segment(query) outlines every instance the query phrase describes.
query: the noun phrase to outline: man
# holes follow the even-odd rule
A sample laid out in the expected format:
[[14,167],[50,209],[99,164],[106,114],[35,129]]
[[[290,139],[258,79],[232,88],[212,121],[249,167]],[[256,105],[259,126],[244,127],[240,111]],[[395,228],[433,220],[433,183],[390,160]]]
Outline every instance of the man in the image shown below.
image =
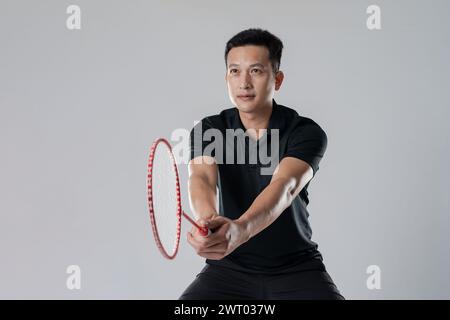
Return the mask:
[[[274,92],[280,89],[284,76],[279,69],[283,45],[280,39],[267,31],[259,29],[248,29],[237,34],[226,44],[225,59],[227,69],[225,78],[230,98],[235,108],[223,110],[220,114],[204,118],[191,132],[191,159],[189,163],[189,198],[192,210],[198,219],[198,223],[213,231],[207,236],[202,236],[195,227],[187,235],[188,242],[200,256],[206,258],[206,265],[180,297],[180,299],[344,299],[326,270],[318,245],[311,240],[311,234],[306,207],[309,202],[307,188],[319,168],[319,163],[325,152],[327,144],[327,136],[320,126],[312,120],[301,116],[293,109],[277,104],[273,98]],[[210,142],[201,138],[207,129],[218,129],[226,137],[226,131],[231,129],[246,133],[243,149],[228,141],[222,144],[224,153],[248,151],[253,152],[250,147],[253,143],[277,144],[279,162],[272,174],[263,175],[261,169],[268,167],[259,160],[255,163],[249,163],[246,156],[244,163],[224,163],[217,161],[217,148],[215,154],[204,155],[205,148]],[[216,186],[219,191],[219,211],[216,205]],[[199,138],[203,140],[200,145],[195,143]]]

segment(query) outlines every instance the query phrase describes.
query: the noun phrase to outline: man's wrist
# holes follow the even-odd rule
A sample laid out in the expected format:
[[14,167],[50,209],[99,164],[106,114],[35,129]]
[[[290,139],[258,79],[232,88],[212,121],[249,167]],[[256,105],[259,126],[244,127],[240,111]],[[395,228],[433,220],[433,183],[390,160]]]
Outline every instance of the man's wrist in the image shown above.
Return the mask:
[[244,242],[248,241],[253,236],[252,234],[251,225],[252,227],[251,220],[250,222],[247,218],[243,218],[243,216],[234,221],[241,227],[241,232],[245,241]]

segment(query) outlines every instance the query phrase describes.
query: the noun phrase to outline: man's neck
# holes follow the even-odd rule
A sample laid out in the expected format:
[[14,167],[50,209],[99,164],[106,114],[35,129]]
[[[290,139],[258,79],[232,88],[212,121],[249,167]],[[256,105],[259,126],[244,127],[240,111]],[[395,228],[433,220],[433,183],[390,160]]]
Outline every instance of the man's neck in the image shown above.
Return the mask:
[[[247,132],[254,138],[258,139],[262,134],[261,129],[267,129],[269,125],[269,122],[273,108],[271,104],[264,107],[257,112],[251,113],[247,113],[239,111],[240,118],[243,124],[246,129],[254,129]],[[254,135],[256,132],[256,138]]]

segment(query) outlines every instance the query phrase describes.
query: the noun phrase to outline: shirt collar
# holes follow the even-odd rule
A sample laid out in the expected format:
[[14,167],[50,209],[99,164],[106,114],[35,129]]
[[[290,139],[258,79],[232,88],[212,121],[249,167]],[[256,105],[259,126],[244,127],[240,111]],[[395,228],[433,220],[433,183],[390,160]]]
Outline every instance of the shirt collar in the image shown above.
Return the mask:
[[[271,133],[271,129],[282,129],[282,117],[280,117],[280,108],[279,106],[273,98],[272,101],[272,110],[267,130],[267,134],[270,135]],[[246,130],[240,118],[238,109],[235,106],[234,111],[233,124],[233,129],[241,129],[245,132]]]

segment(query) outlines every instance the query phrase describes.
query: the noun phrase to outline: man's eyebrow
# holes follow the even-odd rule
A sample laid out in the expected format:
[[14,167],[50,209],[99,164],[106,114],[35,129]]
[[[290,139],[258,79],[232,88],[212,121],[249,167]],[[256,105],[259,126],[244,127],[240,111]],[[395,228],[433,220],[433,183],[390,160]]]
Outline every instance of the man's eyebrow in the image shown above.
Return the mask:
[[[262,68],[266,68],[265,67],[263,64],[259,63],[255,63],[255,64],[250,65],[250,67],[254,67],[257,66]],[[233,67],[237,67],[240,65],[238,64],[231,64],[227,67],[229,68]]]

